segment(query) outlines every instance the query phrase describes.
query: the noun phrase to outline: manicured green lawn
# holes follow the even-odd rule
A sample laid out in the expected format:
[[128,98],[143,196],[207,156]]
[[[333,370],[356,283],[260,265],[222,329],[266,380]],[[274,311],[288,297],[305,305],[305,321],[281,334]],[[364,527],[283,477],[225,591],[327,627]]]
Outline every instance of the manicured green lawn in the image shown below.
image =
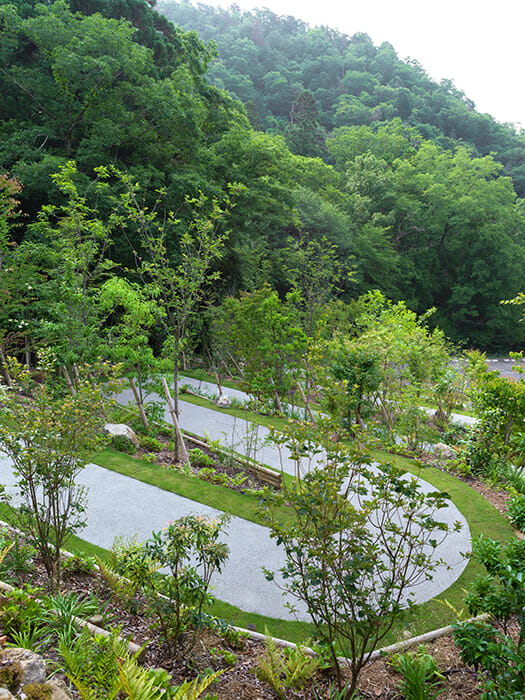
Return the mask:
[[[95,461],[101,465],[220,509],[256,522],[262,522],[258,514],[259,502],[255,497],[243,496],[223,487],[212,485],[195,478],[160,468],[111,450],[105,450],[97,456]],[[374,459],[391,463],[424,479],[440,490],[449,493],[453,501],[466,518],[473,538],[482,534],[498,539],[505,540],[513,536],[513,531],[506,519],[483,497],[451,474],[431,467],[423,467],[413,460],[401,456],[378,452],[373,455]],[[242,627],[249,623],[255,624],[258,631],[264,632],[265,625],[276,636],[296,641],[308,638],[313,633],[309,624],[276,620],[244,612],[224,602],[216,601],[212,612],[236,625]],[[400,638],[403,631],[408,629],[413,636],[454,622],[454,615],[450,608],[434,600],[408,611],[404,620],[399,622],[392,631],[386,643],[391,643]],[[483,569],[471,560],[462,575],[439,599],[449,601],[457,610],[463,607],[464,590]],[[287,518],[284,511],[281,517]]]

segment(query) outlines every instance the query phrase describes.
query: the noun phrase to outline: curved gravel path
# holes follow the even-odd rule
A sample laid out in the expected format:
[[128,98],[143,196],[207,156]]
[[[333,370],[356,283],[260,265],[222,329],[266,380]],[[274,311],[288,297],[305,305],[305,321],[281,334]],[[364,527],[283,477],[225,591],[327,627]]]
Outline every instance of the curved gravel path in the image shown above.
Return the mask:
[[[105,469],[91,463],[80,473],[79,482],[90,488],[86,514],[87,526],[80,534],[84,539],[105,548],[110,548],[115,536],[136,537],[141,541],[150,537],[152,532],[160,529],[170,521],[189,513],[193,513],[215,517],[218,511],[205,505]],[[285,605],[286,599],[276,585],[266,580],[260,567],[264,566],[275,571],[284,563],[284,552],[270,538],[267,528],[233,516],[226,537],[231,553],[222,574],[213,579],[214,596],[246,611],[284,619],[293,619]],[[448,563],[438,568],[431,582],[425,582],[414,588],[416,602],[424,602],[442,593],[459,577],[467,562],[463,555],[470,551],[470,532],[465,519],[454,505],[450,504],[440,515],[440,519],[452,523],[459,521],[463,524],[460,532],[451,533],[436,554]],[[243,430],[251,428],[248,423],[216,411],[180,401],[182,428],[201,435],[206,432],[211,438],[229,442],[233,430],[237,430],[238,440],[243,441]],[[281,468],[281,458],[275,449],[267,445],[258,453],[257,458],[270,466]],[[0,482],[10,488],[14,483],[11,461],[0,453]],[[282,467],[286,471],[294,474],[294,463],[288,459],[282,459]],[[295,619],[309,620],[306,610],[300,607]],[[436,490],[430,484],[420,480],[424,490]],[[124,404],[129,400],[125,391],[119,400]],[[259,437],[266,436],[267,429],[260,427]]]

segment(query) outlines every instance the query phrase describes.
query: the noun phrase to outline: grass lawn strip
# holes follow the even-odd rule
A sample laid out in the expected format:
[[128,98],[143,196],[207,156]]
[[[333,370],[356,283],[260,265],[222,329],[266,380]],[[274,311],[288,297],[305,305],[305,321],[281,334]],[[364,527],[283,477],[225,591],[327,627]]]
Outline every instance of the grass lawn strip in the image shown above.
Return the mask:
[[[93,460],[99,465],[159,487],[258,523],[264,524],[257,512],[259,508],[258,498],[239,494],[224,487],[218,486],[146,463],[110,449],[106,449]],[[482,496],[451,474],[432,467],[423,467],[412,459],[377,451],[372,458],[391,463],[424,479],[441,491],[446,491],[466,518],[473,538],[481,534],[505,541],[513,536],[513,530],[507,520]],[[435,599],[419,606],[414,606],[394,628],[385,643],[390,644],[400,639],[404,631],[408,630],[411,637],[447,625],[456,620],[453,611],[438,600],[447,601],[459,611],[463,606],[464,591],[484,569],[478,564],[471,560],[458,580],[444,592],[439,600]],[[273,635],[295,641],[302,641],[312,634],[312,627],[306,623],[278,620],[245,612],[221,601],[217,601],[212,612],[243,628],[249,623],[255,624],[258,631],[263,631],[266,624]],[[283,508],[282,518],[286,519],[286,512]]]

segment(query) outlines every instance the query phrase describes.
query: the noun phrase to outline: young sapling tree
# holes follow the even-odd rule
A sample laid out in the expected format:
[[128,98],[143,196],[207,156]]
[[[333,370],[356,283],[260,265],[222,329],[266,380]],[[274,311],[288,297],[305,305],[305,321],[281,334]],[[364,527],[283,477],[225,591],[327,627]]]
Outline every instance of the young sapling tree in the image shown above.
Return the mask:
[[[319,638],[329,649],[340,689],[344,686],[339,655],[347,657],[351,676],[347,697],[353,697],[360,671],[406,607],[412,604],[415,585],[430,579],[440,562],[435,550],[451,528],[448,524],[437,519],[437,513],[448,505],[448,495],[440,492],[425,493],[420,487],[417,479],[389,465],[369,466],[361,449],[333,442],[333,432],[321,428],[314,433],[308,424],[305,428],[312,431],[309,441],[318,443],[322,451],[318,464],[291,486],[283,482],[282,498],[292,510],[292,522],[281,523],[271,504],[268,513],[272,536],[285,550],[286,562],[281,571],[285,592],[306,606]],[[280,446],[288,445],[297,428],[292,424],[281,438],[274,438]],[[268,578],[273,579],[274,573],[267,571]]]
[[[39,553],[53,588],[59,590],[61,578],[61,550],[69,537],[85,525],[86,489],[77,483],[78,475],[87,463],[89,454],[100,447],[106,440],[102,432],[103,419],[100,406],[108,403],[107,396],[116,389],[115,370],[106,364],[79,370],[79,378],[76,394],[64,396],[52,380],[50,356],[45,362],[41,354],[41,367],[46,378],[42,384],[33,384],[29,371],[12,358],[8,358],[8,367],[16,389],[2,396],[3,407],[0,416],[0,447],[13,461],[17,499],[13,502],[4,491],[3,499],[15,508],[14,512],[22,529],[26,532]],[[95,380],[91,371],[103,377],[103,382]]]

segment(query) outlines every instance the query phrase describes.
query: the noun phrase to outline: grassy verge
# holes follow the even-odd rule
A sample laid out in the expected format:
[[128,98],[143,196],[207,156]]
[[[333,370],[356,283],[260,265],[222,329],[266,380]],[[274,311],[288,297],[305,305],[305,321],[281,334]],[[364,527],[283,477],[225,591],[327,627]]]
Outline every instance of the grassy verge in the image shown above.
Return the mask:
[[[145,462],[109,448],[92,456],[91,461],[105,468],[192,500],[256,523],[264,525],[264,521],[260,514],[261,500],[256,496],[242,494],[225,487],[209,483],[201,479]],[[279,519],[284,522],[291,516],[284,507],[279,514]],[[291,479],[290,475],[285,475],[286,479]]]
[[[256,498],[238,494],[228,489],[159,468],[110,450],[106,450],[97,456],[97,462],[101,465],[192,499],[256,522],[263,523],[257,513],[260,504]],[[373,456],[381,461],[387,461],[421,477],[441,491],[446,491],[467,520],[473,538],[482,534],[504,541],[513,535],[512,529],[506,519],[483,497],[451,474],[429,467],[423,467],[413,460],[401,456],[378,452]],[[313,633],[309,624],[277,620],[242,611],[222,601],[217,601],[212,612],[240,627],[253,623],[258,631],[264,631],[265,624],[273,635],[296,641],[302,641]],[[401,637],[407,628],[412,636],[449,624],[455,620],[452,609],[434,600],[413,608],[392,630],[386,643],[392,643]],[[471,560],[460,577],[439,599],[449,601],[457,610],[463,607],[464,590],[483,569]],[[286,511],[281,516],[286,519]]]

